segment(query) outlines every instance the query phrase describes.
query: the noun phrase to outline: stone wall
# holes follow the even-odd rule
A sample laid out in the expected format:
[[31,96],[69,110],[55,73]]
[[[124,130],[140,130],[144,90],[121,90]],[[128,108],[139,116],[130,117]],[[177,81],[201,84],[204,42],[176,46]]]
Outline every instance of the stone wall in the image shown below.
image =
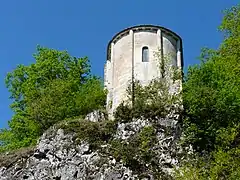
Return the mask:
[[[154,55],[158,50],[163,51],[159,54],[170,57],[171,62],[174,66],[183,67],[182,58],[182,47],[181,38],[177,35],[171,31],[161,27],[157,26],[145,25],[147,26],[137,26],[126,29],[116,35],[110,42],[108,46],[108,58],[105,67],[105,75],[104,79],[105,83],[105,86],[108,91],[107,101],[107,105],[109,113],[112,114],[113,112],[122,101],[126,99],[126,89],[133,79],[139,80],[143,85],[147,85],[152,79],[162,76],[159,70],[159,62]],[[149,62],[142,62],[142,47],[148,47],[149,51]]]

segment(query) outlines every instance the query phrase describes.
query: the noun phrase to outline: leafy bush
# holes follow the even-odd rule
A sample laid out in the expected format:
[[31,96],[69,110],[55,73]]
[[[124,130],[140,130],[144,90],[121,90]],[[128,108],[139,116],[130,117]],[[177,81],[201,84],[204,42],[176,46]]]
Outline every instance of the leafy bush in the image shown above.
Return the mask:
[[140,132],[135,134],[134,136],[127,140],[126,141],[122,140],[115,139],[110,142],[111,146],[111,154],[118,160],[123,160],[123,162],[133,170],[140,172],[143,172],[147,169],[146,164],[150,163],[152,162],[155,155],[153,151],[152,152],[152,148],[156,143],[156,130],[151,126],[145,126]]
[[97,122],[93,122],[86,120],[73,120],[71,121],[66,121],[62,123],[60,123],[60,128],[64,129],[66,133],[76,133],[76,143],[80,143],[81,141],[85,141],[89,143],[92,149],[97,150],[95,149],[100,149],[100,145],[106,144],[108,142],[112,139],[116,131],[117,127],[117,123],[116,121],[108,120]]
[[[160,79],[155,79],[151,81],[149,85],[143,86],[137,81],[134,82],[134,104],[129,103],[130,99],[127,100],[127,102],[122,102],[117,108],[114,114],[114,116],[118,121],[123,122],[129,122],[133,120],[133,119],[137,119],[142,118],[152,120],[153,122],[160,119],[160,118],[164,118],[171,113],[181,114],[181,99],[180,101],[181,93],[178,92],[174,93],[170,93],[170,86],[165,78],[158,78]],[[133,93],[129,85],[128,94],[130,95]]]

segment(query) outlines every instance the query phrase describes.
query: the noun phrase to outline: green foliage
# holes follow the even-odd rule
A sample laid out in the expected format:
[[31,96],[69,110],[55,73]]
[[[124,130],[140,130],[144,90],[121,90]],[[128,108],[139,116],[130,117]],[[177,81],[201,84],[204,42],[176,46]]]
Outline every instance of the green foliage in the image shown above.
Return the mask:
[[101,82],[95,78],[91,78],[84,83],[75,90],[71,83],[69,81],[61,80],[57,80],[53,81],[49,86],[44,89],[38,99],[32,100],[28,107],[28,111],[31,118],[35,120],[41,124],[41,128],[44,130],[52,125],[57,122],[67,118],[76,117],[80,115],[85,115],[93,110],[102,108],[105,102],[105,95],[102,89]]
[[[239,126],[240,108],[240,63],[240,58],[239,54],[240,50],[240,38],[239,34],[234,39],[232,37],[225,39],[219,50],[216,51],[204,49],[201,57],[202,61],[201,65],[190,67],[189,69],[186,80],[183,87],[184,94],[183,95],[184,105],[186,112],[186,117],[185,121],[186,129],[186,133],[189,139],[200,152],[203,150],[211,151],[218,146],[222,146],[222,141],[216,141],[219,133],[225,129],[230,129]],[[224,18],[223,25],[224,29],[228,28],[229,32],[235,31],[235,27],[232,31],[232,24],[224,22],[229,18]],[[239,23],[235,22],[234,26],[240,27]],[[233,19],[240,19],[237,17]],[[230,50],[228,46],[231,46]],[[235,8],[233,8],[234,12]],[[239,13],[237,13],[238,17]]]
[[143,173],[147,169],[146,164],[152,163],[154,160],[155,154],[153,150],[152,152],[152,148],[156,143],[156,131],[154,127],[152,126],[146,126],[138,133],[137,133],[129,139],[125,141],[120,141],[122,140],[115,139],[110,142],[111,146],[111,154],[118,160],[122,160],[125,165],[129,166],[132,170]]
[[9,124],[10,130],[2,130],[0,134],[0,140],[2,143],[0,150],[13,149],[34,144],[39,136],[48,128],[57,122],[66,119],[85,115],[94,110],[104,108],[106,93],[103,89],[102,81],[97,77],[91,75],[89,61],[87,57],[81,58],[73,57],[65,51],[59,51],[38,46],[37,51],[34,55],[36,62],[28,66],[20,65],[12,72],[8,73],[6,80],[6,84],[11,96],[12,102],[11,107],[14,112],[14,114]]
[[117,121],[124,123],[131,122],[133,117],[132,111],[133,111],[130,105],[125,105],[123,101],[116,109],[115,113],[114,111],[114,116]]
[[199,166],[191,164],[190,163],[189,161],[187,165],[180,167],[182,168],[177,169],[174,173],[174,179],[177,180],[204,180],[209,179],[208,176],[207,177],[204,170],[204,166],[201,165]]
[[[180,94],[174,93],[170,93],[169,88],[168,81],[164,78],[158,78],[160,79],[155,79],[151,81],[149,85],[143,86],[137,81],[134,82],[134,105],[132,106],[129,102],[132,98],[128,99],[128,102],[129,103],[122,102],[117,108],[115,112],[114,116],[118,121],[125,122],[129,122],[135,119],[142,118],[149,119],[153,121],[160,119],[158,118],[163,118],[171,112],[180,113],[181,111],[180,106],[175,106],[180,103]],[[129,85],[128,92],[130,98],[132,91]]]
[[176,170],[175,175],[174,175],[176,180],[206,180],[204,179],[215,180],[223,179],[230,180],[235,180],[239,179],[240,175],[240,170],[239,165],[240,163],[239,148],[237,149],[234,148],[229,151],[224,151],[220,149],[213,152],[212,152],[211,156],[194,158],[194,160],[190,160],[183,166]]
[[221,25],[220,24],[219,30],[221,30],[224,34],[226,38],[233,37],[239,37],[240,35],[240,30],[239,26],[240,18],[240,4],[237,5],[225,10],[224,12],[224,16],[225,15]]
[[240,115],[240,31],[240,4],[225,11],[225,16],[219,29],[224,33],[225,39],[218,50],[212,50],[204,47],[200,58],[201,64],[190,67],[183,86],[183,100],[185,112],[185,116],[183,124],[186,144],[192,144],[197,156],[193,158],[181,167],[176,175],[176,179],[208,179],[212,180],[225,179],[235,180],[240,178],[240,123],[239,119]]
[[73,120],[71,121],[65,121],[61,123],[59,127],[65,130],[66,133],[76,133],[75,139],[76,138],[75,144],[76,143],[80,143],[81,141],[85,141],[89,143],[92,149],[97,150],[95,149],[100,149],[100,145],[102,145],[106,143],[113,138],[114,133],[115,134],[117,127],[117,123],[116,121],[108,120],[97,122],[93,122],[86,120]]

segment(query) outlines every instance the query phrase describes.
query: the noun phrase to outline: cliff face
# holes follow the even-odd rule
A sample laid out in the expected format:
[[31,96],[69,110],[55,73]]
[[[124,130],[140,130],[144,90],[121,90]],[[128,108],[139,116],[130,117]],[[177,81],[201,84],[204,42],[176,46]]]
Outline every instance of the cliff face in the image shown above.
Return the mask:
[[106,159],[107,163],[100,167],[97,165],[100,163],[101,159],[100,155],[96,152],[91,152],[89,148],[89,143],[83,143],[78,145],[74,145],[73,139],[73,135],[69,134],[64,134],[64,131],[62,129],[58,129],[55,134],[54,131],[50,131],[44,134],[41,138],[36,148],[28,155],[24,157],[19,158],[14,164],[10,164],[6,167],[0,167],[0,174],[1,180],[25,179],[32,180],[37,179],[41,180],[54,179],[59,180],[88,179],[121,179],[127,176],[127,177],[132,176],[131,171],[127,168],[120,164],[116,164],[116,162],[112,159],[110,157]]
[[[106,150],[105,152],[92,149],[88,142],[82,141],[80,143],[76,143],[74,132],[70,133],[56,127],[53,127],[43,134],[36,147],[32,148],[21,154],[19,152],[18,156],[6,155],[5,157],[11,159],[5,159],[5,162],[0,162],[0,180],[7,180],[23,179],[32,180],[46,180],[50,179],[63,180],[71,180],[78,179],[87,180],[91,179],[98,180],[106,180],[119,179],[123,180],[138,179],[156,179],[153,172],[156,172],[156,167],[158,168],[157,172],[161,173],[170,180],[171,175],[171,170],[178,164],[181,153],[181,149],[177,144],[180,134],[177,125],[177,121],[166,119],[159,120],[156,130],[156,143],[150,150],[156,154],[154,159],[155,165],[147,164],[144,165],[145,169],[141,169],[145,175],[143,176],[128,166],[121,160],[115,159],[108,151],[109,144],[102,145],[101,148]],[[118,123],[116,132],[114,138],[122,141],[126,141],[144,127],[151,125],[151,123],[147,120],[138,120],[128,123]],[[165,132],[167,126],[171,131]]]

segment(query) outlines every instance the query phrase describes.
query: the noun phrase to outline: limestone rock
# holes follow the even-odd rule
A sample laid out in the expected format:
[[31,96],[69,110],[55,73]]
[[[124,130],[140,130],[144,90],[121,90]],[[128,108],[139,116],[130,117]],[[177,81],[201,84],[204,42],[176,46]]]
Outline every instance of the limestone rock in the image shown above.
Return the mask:
[[[134,177],[131,170],[121,164],[117,163],[113,160],[108,157],[104,159],[96,152],[92,152],[89,148],[89,144],[85,141],[78,145],[74,145],[73,140],[73,134],[64,134],[64,131],[62,129],[58,129],[55,135],[51,136],[54,133],[55,129],[50,129],[41,137],[38,144],[33,153],[23,159],[18,159],[18,161],[5,167],[0,167],[0,180],[15,180],[19,179],[34,180],[48,180],[52,179],[61,180],[72,180],[76,179],[83,180],[93,179],[94,180],[129,179]],[[103,160],[104,160],[105,164],[101,165]]]
[[[16,158],[16,160],[10,163],[0,164],[0,180],[16,180],[20,179],[33,180],[48,180],[52,179],[59,180],[87,180],[91,179],[96,180],[129,180],[142,179],[128,167],[121,162],[117,162],[110,154],[103,154],[98,151],[93,151],[87,142],[83,141],[80,143],[76,143],[74,137],[74,133],[65,133],[63,129],[59,129],[54,126],[44,133],[39,140],[36,147],[23,156]],[[155,161],[158,163],[164,173],[171,174],[173,167],[177,166],[179,160],[176,155],[181,152],[181,148],[176,143],[179,138],[179,135],[176,121],[169,119],[161,119],[158,124],[159,124],[157,131],[157,143],[152,150],[156,155]],[[119,123],[116,133],[114,137],[118,139],[125,140],[141,130],[143,127],[151,125],[150,121],[142,119],[139,119],[129,123]],[[149,177],[146,179],[154,179],[151,173],[151,170],[145,170]],[[172,130],[170,134],[165,132],[165,127],[168,127]],[[104,144],[101,148],[107,148],[109,144]]]

